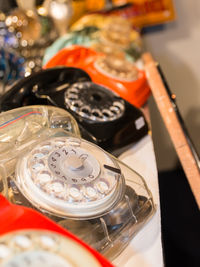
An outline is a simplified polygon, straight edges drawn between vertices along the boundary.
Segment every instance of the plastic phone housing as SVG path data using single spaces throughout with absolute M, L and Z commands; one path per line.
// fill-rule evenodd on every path
M 14 266 L 18 267 L 23 266 L 23 267 L 38 266 L 38 267 L 46 265 L 44 266 L 50 267 L 54 265 L 62 267 L 71 267 L 80 266 L 85 264 L 89 266 L 99 267 L 101 266 L 92 255 L 89 254 L 88 251 L 77 244 L 70 239 L 63 238 L 63 237 L 53 233 L 44 231 L 28 230 L 30 231 L 21 231 L 8 234 L 0 238 L 1 245 L 0 247 L 0 251 L 2 255 L 0 262 L 2 267 L 9 267 Z M 78 252 L 79 257 L 76 256 Z
M 0 161 L 0 187 L 3 194 L 13 203 L 33 208 L 50 218 L 64 228 L 69 230 L 95 249 L 107 257 L 111 260 L 118 256 L 142 227 L 151 217 L 154 213 L 155 209 L 151 193 L 142 177 L 127 166 L 94 144 L 71 134 L 71 133 L 59 128 L 46 128 L 45 130 L 37 131 L 22 142 L 17 143 L 18 133 L 13 140 L 13 148 L 1 154 Z M 7 136 L 5 130 L 0 144 L 5 144 L 12 131 L 13 124 L 7 126 Z
M 89 265 L 97 267 L 102 266 L 113 266 L 97 252 L 90 247 L 85 243 L 69 232 L 61 227 L 57 224 L 40 213 L 32 209 L 25 207 L 9 203 L 1 194 L 0 196 L 0 203 L 1 207 L 0 214 L 0 264 L 4 267 L 17 266 L 15 267 L 21 266 L 26 267 L 35 266 L 40 267 L 45 265 L 47 267 L 58 266 L 69 267 L 79 266 L 83 264 L 87 266 Z M 77 251 L 81 257 L 77 258 Z
M 19 108 L 14 109 L 0 114 L 0 172 L 5 172 L 8 176 L 12 171 L 13 165 L 15 165 L 16 160 L 18 156 L 23 151 L 30 145 L 34 143 L 33 139 L 37 136 L 39 138 L 45 138 L 45 136 L 48 136 L 49 132 L 53 131 L 57 129 L 63 129 L 76 135 L 80 136 L 79 128 L 74 118 L 66 111 L 60 108 L 49 106 L 30 106 Z M 1 192 L 6 189 L 6 187 L 0 189 Z M 4 180 L 3 184 L 7 182 Z M 3 163 L 6 162 L 6 165 Z

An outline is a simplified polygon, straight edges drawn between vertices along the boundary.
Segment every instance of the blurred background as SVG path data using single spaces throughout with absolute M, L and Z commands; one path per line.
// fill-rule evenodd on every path
M 150 51 L 161 66 L 170 87 L 177 97 L 177 103 L 186 125 L 194 143 L 200 155 L 200 139 L 199 135 L 200 129 L 200 77 L 199 73 L 200 57 L 199 51 L 200 35 L 200 2 L 193 0 L 189 1 L 185 0 L 174 0 L 175 7 L 177 16 L 176 20 L 160 27 L 155 27 L 147 33 L 143 35 L 146 50 Z M 179 163 L 176 154 L 162 120 L 152 97 L 148 100 L 150 104 L 151 120 L 153 131 L 153 138 L 158 170 L 163 171 L 176 168 Z
M 165 25 L 160 26 L 147 30 L 143 37 L 146 49 L 152 52 L 153 55 L 160 64 L 170 87 L 171 91 L 175 93 L 177 98 L 177 103 L 188 130 L 198 152 L 200 155 L 200 77 L 199 73 L 200 57 L 199 49 L 200 37 L 200 2 L 193 0 L 189 1 L 185 0 L 173 0 L 176 11 L 176 20 Z M 154 146 L 159 174 L 160 196 L 161 203 L 162 229 L 165 262 L 166 266 L 183 266 L 187 267 L 191 266 L 195 267 L 200 265 L 199 247 L 200 233 L 199 225 L 200 221 L 200 214 L 183 171 L 182 170 L 175 151 L 152 96 L 149 99 Z

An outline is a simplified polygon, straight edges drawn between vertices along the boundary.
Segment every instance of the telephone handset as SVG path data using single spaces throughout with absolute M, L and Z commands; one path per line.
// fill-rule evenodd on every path
M 81 133 L 84 138 L 97 144 L 108 151 L 117 154 L 122 147 L 129 145 L 139 140 L 148 133 L 148 126 L 144 117 L 141 111 L 106 88 L 92 82 L 88 75 L 82 70 L 74 68 L 58 68 L 54 69 L 48 69 L 32 75 L 22 80 L 12 87 L 2 98 L 1 109 L 6 110 L 20 105 L 31 104 L 49 104 L 63 108 L 72 114 L 77 121 L 79 125 Z
M 63 88 L 59 86 L 62 86 L 77 82 L 78 81 L 89 81 L 91 80 L 88 74 L 80 69 L 61 67 L 56 68 L 47 70 L 48 71 L 40 71 L 20 80 L 11 87 L 9 91 L 8 91 L 1 97 L 0 102 L 0 111 L 4 111 L 22 106 L 40 104 L 47 104 L 46 100 L 42 101 L 37 99 L 35 95 L 34 90 L 38 87 L 43 88 L 47 93 L 53 89 L 58 91 Z
M 34 138 L 39 137 L 44 140 L 48 134 L 57 130 L 57 131 L 64 130 L 77 136 L 80 136 L 79 128 L 74 118 L 66 111 L 62 109 L 56 107 L 48 106 L 31 106 L 23 107 L 0 113 L 0 192 L 2 192 L 6 195 L 8 195 L 7 186 L 7 180 L 3 178 L 6 175 L 10 175 L 15 164 L 18 156 L 25 150 L 30 146 L 34 144 Z
M 102 266 L 112 267 L 112 265 L 98 253 L 92 249 L 87 245 L 72 234 L 44 216 L 36 211 L 22 206 L 10 204 L 1 194 L 0 197 L 0 203 L 1 207 L 0 214 L 0 265 L 3 267 L 10 267 L 14 266 L 19 267 L 31 267 L 35 266 L 40 267 L 44 266 L 49 267 L 57 266 L 64 267 L 72 267 L 84 265 L 98 267 Z M 76 257 L 78 252 L 81 257 Z
M 143 178 L 127 166 L 112 156 L 96 145 L 78 137 L 69 132 L 59 129 L 51 128 L 42 132 L 38 131 L 29 138 L 25 139 L 23 143 L 18 144 L 16 134 L 16 142 L 13 142 L 13 149 L 1 154 L 0 161 L 0 187 L 9 200 L 13 203 L 33 208 L 44 214 L 56 222 L 63 227 L 69 230 L 98 251 L 110 259 L 114 259 L 129 243 L 137 231 L 139 231 L 146 222 L 156 212 L 151 194 Z M 3 134 L 0 142 L 3 144 L 9 139 L 12 124 L 9 124 Z

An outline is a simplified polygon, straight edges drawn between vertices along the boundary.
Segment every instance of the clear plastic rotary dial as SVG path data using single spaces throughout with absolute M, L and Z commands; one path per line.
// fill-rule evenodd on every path
M 50 232 L 46 231 L 38 231 L 30 230 L 28 231 L 19 231 L 4 235 L 0 239 L 0 263 L 1 267 L 31 267 L 35 266 L 40 267 L 46 266 L 47 267 L 53 267 L 57 266 L 62 267 L 72 267 L 84 265 L 89 266 L 93 266 L 97 267 L 101 266 L 93 256 L 82 246 L 75 242 L 70 238 L 64 237 L 55 233 Z M 80 257 L 76 257 L 77 253 L 78 253 Z
M 20 159 L 17 165 L 16 174 L 16 181 L 21 192 L 29 201 L 40 209 L 45 210 L 55 215 L 60 216 L 74 218 L 93 218 L 105 213 L 113 207 L 122 198 L 124 185 L 124 177 L 122 176 L 120 168 L 117 162 L 99 147 L 82 139 L 71 137 L 55 137 L 42 142 Z
M 94 64 L 97 70 L 105 75 L 116 79 L 121 81 L 130 82 L 138 79 L 138 71 L 136 67 L 130 62 L 124 58 L 117 57 L 114 55 L 106 55 L 108 56 L 98 58 L 98 59 Z

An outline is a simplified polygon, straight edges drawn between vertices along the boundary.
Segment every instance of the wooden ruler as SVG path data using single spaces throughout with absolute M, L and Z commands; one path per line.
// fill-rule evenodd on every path
M 194 149 L 191 145 L 191 141 L 184 131 L 184 126 L 183 128 L 180 122 L 179 113 L 177 113 L 172 101 L 167 90 L 163 80 L 157 68 L 158 64 L 155 62 L 150 53 L 144 53 L 143 57 L 145 68 L 146 75 L 154 98 L 163 120 L 166 127 L 172 140 L 174 146 L 183 168 L 197 203 L 197 204 L 200 209 L 200 180 L 199 159 Z M 178 193 L 178 187 L 177 190 Z

